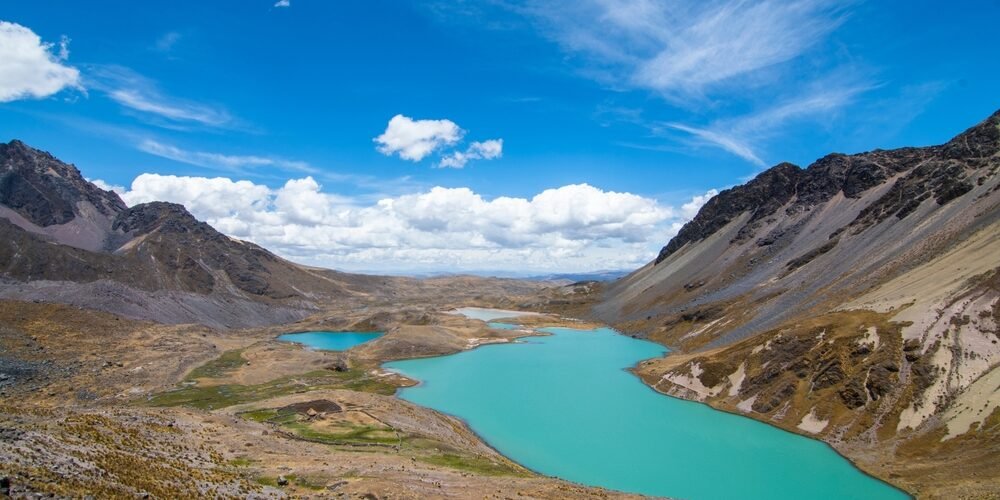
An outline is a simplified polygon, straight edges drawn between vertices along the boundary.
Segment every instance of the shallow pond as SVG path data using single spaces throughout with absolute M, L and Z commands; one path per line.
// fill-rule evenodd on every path
M 526 338 L 517 343 L 486 346 L 449 356 L 392 362 L 384 366 L 423 382 L 399 392 L 401 398 L 463 418 L 480 436 L 505 455 L 538 472 L 576 482 L 631 492 L 683 498 L 906 498 L 905 493 L 862 473 L 825 444 L 740 416 L 725 413 L 703 405 L 657 394 L 625 369 L 644 359 L 659 356 L 666 351 L 661 345 L 620 335 L 609 329 L 581 330 L 547 327 L 548 336 Z
M 538 315 L 538 313 L 499 309 L 480 308 L 472 307 L 454 309 L 452 314 L 460 314 L 472 319 L 476 319 L 484 321 L 490 321 L 501 318 L 510 318 L 520 316 L 527 316 Z
M 277 340 L 299 343 L 314 349 L 334 351 L 343 351 L 355 346 L 377 338 L 382 335 L 382 332 L 352 332 L 350 331 L 342 332 L 316 331 L 312 332 L 290 333 L 279 336 Z

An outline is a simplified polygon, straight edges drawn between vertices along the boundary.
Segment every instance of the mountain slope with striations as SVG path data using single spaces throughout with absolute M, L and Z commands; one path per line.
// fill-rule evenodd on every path
M 621 329 L 674 346 L 678 353 L 641 364 L 635 371 L 650 385 L 664 393 L 701 401 L 826 440 L 866 469 L 917 492 L 978 493 L 977 484 L 996 484 L 1000 470 L 990 468 L 1000 457 L 1000 134 L 1000 111 L 941 146 L 825 156 L 805 169 L 783 162 L 745 184 L 719 193 L 662 249 L 656 260 L 609 286 L 594 314 Z

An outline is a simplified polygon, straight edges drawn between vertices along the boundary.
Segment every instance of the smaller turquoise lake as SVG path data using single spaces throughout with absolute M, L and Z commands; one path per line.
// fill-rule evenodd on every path
M 491 322 L 487 324 L 491 328 L 501 330 L 515 330 L 521 328 L 517 325 L 506 323 L 495 322 Z
M 629 492 L 689 499 L 905 499 L 907 494 L 860 471 L 825 444 L 740 416 L 715 410 L 705 405 L 656 394 L 626 369 L 641 360 L 662 355 L 666 350 L 657 344 L 620 335 L 610 329 L 582 330 L 546 327 L 547 336 L 526 338 L 517 343 L 489 345 L 452 355 L 387 363 L 383 366 L 421 381 L 420 385 L 398 391 L 400 398 L 460 417 L 487 442 L 508 457 L 535 471 L 580 483 Z M 489 323 L 492 328 L 512 328 L 504 323 Z M 486 322 L 499 316 L 481 313 Z
M 472 307 L 454 309 L 453 314 L 459 314 L 471 319 L 477 319 L 483 321 L 491 321 L 500 318 L 508 318 L 520 316 L 527 316 L 536 315 L 539 313 L 509 310 Z
M 312 332 L 290 333 L 279 336 L 277 340 L 299 343 L 314 349 L 333 351 L 343 351 L 355 346 L 377 338 L 383 334 L 380 332 L 352 332 L 350 331 L 342 332 L 316 331 Z

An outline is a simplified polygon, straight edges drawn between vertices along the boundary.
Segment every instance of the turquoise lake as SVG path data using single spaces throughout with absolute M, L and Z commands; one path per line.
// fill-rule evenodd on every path
M 525 315 L 537 315 L 537 313 L 516 311 L 512 310 L 496 309 L 472 307 L 454 309 L 453 314 L 459 314 L 471 319 L 476 319 L 484 321 L 489 321 L 500 318 L 507 318 Z
M 354 346 L 375 339 L 383 334 L 380 332 L 336 332 L 317 331 L 313 332 L 290 333 L 279 336 L 277 340 L 299 343 L 315 349 L 334 351 L 343 351 L 349 349 Z
M 461 418 L 495 449 L 534 471 L 579 483 L 644 494 L 696 499 L 908 498 L 903 492 L 862 473 L 824 444 L 750 419 L 715 410 L 705 405 L 657 394 L 625 369 L 644 359 L 662 355 L 666 351 L 661 345 L 620 335 L 609 329 L 585 330 L 546 328 L 550 336 L 525 338 L 516 343 L 484 346 L 454 355 L 387 363 L 385 367 L 421 381 L 419 386 L 400 390 L 399 397 Z

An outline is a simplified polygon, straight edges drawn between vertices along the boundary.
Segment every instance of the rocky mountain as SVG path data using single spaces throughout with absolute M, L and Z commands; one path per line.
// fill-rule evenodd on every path
M 662 249 L 656 260 L 609 286 L 594 314 L 626 331 L 675 346 L 676 354 L 646 363 L 635 370 L 648 384 L 665 393 L 701 401 L 826 440 L 868 470 L 920 493 L 936 481 L 957 488 L 952 493 L 975 491 L 977 482 L 1000 474 L 992 465 L 1000 462 L 1000 132 L 1000 111 L 941 146 L 827 155 L 804 169 L 783 162 L 745 184 L 719 193 Z
M 86 181 L 74 166 L 63 163 L 47 153 L 33 149 L 19 141 L 14 140 L 7 144 L 0 143 L 0 216 L 17 226 L 51 241 L 93 251 L 104 250 L 112 221 L 118 213 L 126 209 L 125 203 L 113 192 L 103 190 Z
M 316 311 L 319 303 L 332 300 L 346 300 L 369 293 L 373 279 L 305 267 L 286 261 L 253 243 L 232 239 L 193 217 L 182 205 L 157 202 L 127 207 L 117 194 L 99 188 L 84 179 L 78 169 L 16 140 L 0 145 L 0 278 L 0 297 L 62 302 L 165 323 L 197 322 L 214 326 L 238 327 L 296 320 Z
M 408 278 L 353 274 L 294 264 L 255 244 L 229 237 L 193 217 L 182 205 L 160 202 L 144 203 L 129 208 L 116 193 L 103 190 L 86 180 L 77 168 L 16 140 L 0 145 L 0 298 L 63 303 L 167 324 L 196 323 L 223 328 L 247 327 L 292 322 L 331 307 L 366 307 L 374 302 L 398 302 L 404 298 L 431 295 L 445 300 L 464 300 L 479 294 L 503 296 L 534 292 L 546 285 L 525 281 L 467 277 L 463 276 L 420 280 Z

